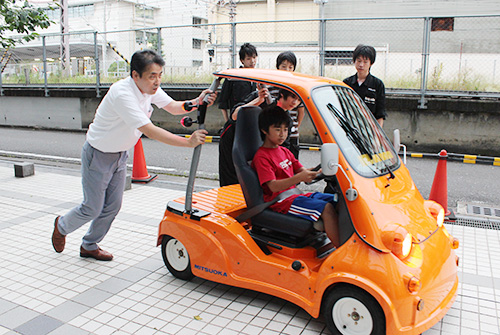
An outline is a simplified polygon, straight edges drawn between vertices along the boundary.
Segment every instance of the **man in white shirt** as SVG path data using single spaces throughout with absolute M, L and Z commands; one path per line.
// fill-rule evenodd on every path
M 206 130 L 196 130 L 188 139 L 176 135 L 153 124 L 150 119 L 153 110 L 151 103 L 175 115 L 187 113 L 183 108 L 184 102 L 174 100 L 160 88 L 162 74 L 165 63 L 159 55 L 150 49 L 134 53 L 131 60 L 131 76 L 112 85 L 98 107 L 93 121 L 88 130 L 85 143 L 82 150 L 82 182 L 84 198 L 82 203 L 63 216 L 59 216 L 55 219 L 52 243 L 55 251 L 59 253 L 64 250 L 66 236 L 91 220 L 92 222 L 82 241 L 80 256 L 109 262 L 113 258 L 112 254 L 99 248 L 98 244 L 103 239 L 120 209 L 125 186 L 128 151 L 135 145 L 143 133 L 148 137 L 170 145 L 189 147 L 195 147 L 205 142 Z M 190 102 L 195 105 L 202 101 L 206 94 L 210 94 L 208 99 L 210 106 L 215 101 L 216 93 L 205 89 L 198 97 Z

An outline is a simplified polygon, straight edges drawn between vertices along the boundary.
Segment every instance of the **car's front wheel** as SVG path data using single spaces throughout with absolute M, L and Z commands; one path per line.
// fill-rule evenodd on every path
M 185 280 L 191 280 L 194 276 L 191 269 L 191 266 L 188 252 L 186 248 L 180 241 L 176 239 L 171 236 L 165 235 L 162 240 L 162 248 L 161 246 L 163 260 L 170 273 L 176 277 Z
M 385 316 L 382 309 L 376 300 L 368 293 L 356 287 L 349 285 L 338 285 L 326 294 L 323 312 L 327 326 L 332 334 L 353 335 L 381 335 L 385 334 L 386 323 L 385 322 Z

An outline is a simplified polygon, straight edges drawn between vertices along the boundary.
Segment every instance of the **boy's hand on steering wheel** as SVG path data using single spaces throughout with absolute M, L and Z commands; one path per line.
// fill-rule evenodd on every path
M 316 174 L 316 175 L 313 180 L 309 182 L 304 182 L 309 185 L 310 185 L 315 183 L 325 178 L 325 176 L 322 172 L 321 164 L 318 164 L 318 165 L 308 170 L 314 171 Z
M 318 174 L 318 172 L 311 169 L 305 169 L 298 173 L 299 177 L 300 175 L 300 180 L 306 183 L 310 183 L 311 182 L 315 179 Z
M 321 164 L 318 164 L 318 165 L 310 169 L 313 171 L 321 172 Z

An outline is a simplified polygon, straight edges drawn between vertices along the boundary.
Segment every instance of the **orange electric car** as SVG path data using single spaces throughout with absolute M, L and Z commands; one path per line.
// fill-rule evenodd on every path
M 455 300 L 458 283 L 457 271 L 458 259 L 454 252 L 459 242 L 451 236 L 443 225 L 445 217 L 443 208 L 435 202 L 423 198 L 393 146 L 366 106 L 354 91 L 341 82 L 327 78 L 276 70 L 232 69 L 216 73 L 212 89 L 218 87 L 220 80 L 245 80 L 292 91 L 301 99 L 321 141 L 321 173 L 316 180 L 324 180 L 327 192 L 336 192 L 339 196 L 338 213 L 341 245 L 336 249 L 319 227 L 306 220 L 275 212 L 267 208 L 257 176 L 250 166 L 254 153 L 261 144 L 257 122 L 260 107 L 244 107 L 238 114 L 233 152 L 233 159 L 240 183 L 193 194 L 193 186 L 202 146 L 195 148 L 185 197 L 169 202 L 159 229 L 158 241 L 166 267 L 176 277 L 188 280 L 196 276 L 212 281 L 266 293 L 293 302 L 314 317 L 323 315 L 328 328 L 334 334 L 420 334 L 442 319 Z M 202 104 L 198 110 L 198 126 L 204 127 L 206 105 Z

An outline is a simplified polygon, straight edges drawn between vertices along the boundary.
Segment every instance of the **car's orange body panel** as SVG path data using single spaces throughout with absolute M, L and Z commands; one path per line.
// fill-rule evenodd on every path
M 424 199 L 416 188 L 406 167 L 401 162 L 401 167 L 394 172 L 395 178 L 390 180 L 386 176 L 367 178 L 359 175 L 350 168 L 345 158 L 340 153 L 339 162 L 359 194 L 356 200 L 346 202 L 356 232 L 341 246 L 325 258 L 317 258 L 316 250 L 311 247 L 296 249 L 286 248 L 270 248 L 272 253 L 266 256 L 248 233 L 246 223 L 240 224 L 234 218 L 245 210 L 246 206 L 239 184 L 194 194 L 193 207 L 211 213 L 198 221 L 193 220 L 186 214 L 181 215 L 172 213 L 167 210 L 159 228 L 159 244 L 163 235 L 173 236 L 185 245 L 189 252 L 193 274 L 206 279 L 270 294 L 295 303 L 313 316 L 318 318 L 323 297 L 327 289 L 338 283 L 352 284 L 368 292 L 378 301 L 386 316 L 387 334 L 419 334 L 428 329 L 443 317 L 454 302 L 458 283 L 456 257 L 451 247 L 451 238 L 444 227 L 438 228 L 436 222 L 429 209 L 434 204 Z M 313 88 L 324 85 L 345 85 L 338 81 L 282 71 L 246 69 L 220 71 L 217 76 L 255 81 L 288 88 L 297 93 L 303 101 L 323 143 L 336 142 L 325 124 L 310 95 Z M 413 246 L 411 254 L 403 260 L 395 256 L 382 241 L 382 234 L 392 224 L 398 224 L 413 234 Z M 421 287 L 417 292 L 409 293 L 407 279 L 409 275 L 420 278 Z M 338 181 L 344 192 L 350 185 L 344 174 L 337 174 Z M 298 271 L 293 270 L 290 264 L 299 259 L 305 267 Z M 417 311 L 417 304 L 423 298 L 426 307 Z M 175 202 L 183 203 L 182 197 Z

